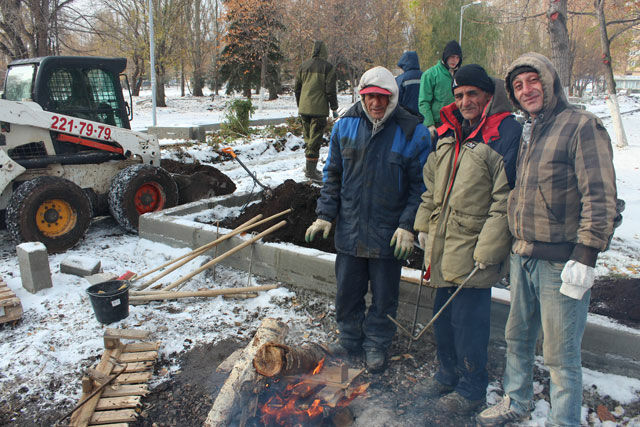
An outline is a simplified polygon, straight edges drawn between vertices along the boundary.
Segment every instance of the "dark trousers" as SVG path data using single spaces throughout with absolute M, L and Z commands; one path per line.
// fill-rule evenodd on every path
M 322 142 L 324 131 L 327 121 L 327 117 L 323 116 L 317 116 L 301 115 L 303 127 L 303 137 L 306 145 L 305 150 L 305 155 L 307 159 L 312 159 L 317 160 L 319 157 L 319 152 Z
M 396 330 L 395 325 L 388 319 L 386 315 L 396 316 L 398 304 L 399 284 L 402 263 L 395 259 L 380 259 L 356 257 L 338 253 L 335 262 L 335 270 L 337 279 L 336 310 L 336 318 L 340 332 L 340 341 L 342 345 L 350 349 L 375 349 L 386 351 L 390 345 Z M 370 288 L 372 296 L 371 304 L 366 312 L 365 296 Z
M 440 382 L 445 385 L 454 386 L 456 391 L 467 399 L 474 400 L 485 399 L 488 382 L 488 375 L 486 370 L 490 323 L 491 289 L 463 288 L 446 308 L 434 324 L 434 331 L 436 340 L 439 369 L 435 377 Z M 442 307 L 454 291 L 455 287 L 437 288 L 434 304 L 434 314 Z

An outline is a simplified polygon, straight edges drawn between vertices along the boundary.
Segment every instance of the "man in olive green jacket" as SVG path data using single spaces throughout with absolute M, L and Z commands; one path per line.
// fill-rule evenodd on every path
M 434 325 L 439 365 L 438 372 L 419 387 L 425 397 L 439 397 L 435 408 L 450 413 L 465 414 L 479 407 L 485 400 L 488 377 L 486 368 L 490 327 L 491 286 L 500 280 L 511 242 L 507 219 L 507 200 L 515 169 L 511 166 L 515 163 L 522 128 L 514 118 L 502 82 L 495 83 L 478 64 L 470 64 L 460 68 L 453 80 L 454 103 L 441 109 L 442 126 L 438 130 L 439 136 L 436 149 L 429 157 L 423 171 L 426 189 L 413 226 L 419 233 L 419 241 L 425 252 L 425 263 L 431 270 L 430 285 L 437 288 L 434 304 L 434 313 L 440 310 L 456 289 L 470 274 L 474 274 L 443 312 Z
M 299 114 L 303 122 L 303 135 L 305 142 L 306 169 L 305 176 L 315 182 L 322 183 L 322 175 L 316 168 L 319 157 L 319 152 L 330 106 L 333 113 L 333 117 L 336 118 L 338 105 L 337 98 L 335 68 L 326 60 L 328 56 L 326 45 L 321 41 L 315 41 L 313 50 L 312 58 L 303 63 L 297 73 L 295 85 L 295 95 Z

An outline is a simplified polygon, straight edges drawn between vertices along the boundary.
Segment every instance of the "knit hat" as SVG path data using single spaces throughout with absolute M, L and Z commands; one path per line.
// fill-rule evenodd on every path
M 442 61 L 445 66 L 447 66 L 447 58 L 453 55 L 458 55 L 460 58 L 458 65 L 455 67 L 459 67 L 462 63 L 463 56 L 462 55 L 462 51 L 461 47 L 457 41 L 451 39 L 446 45 L 443 51 L 442 57 Z
M 532 67 L 527 65 L 523 65 L 516 68 L 509 74 L 509 82 L 508 82 L 510 87 L 513 87 L 513 82 L 516 77 L 517 76 L 523 73 L 530 72 L 534 72 L 539 74 L 538 70 Z
M 459 86 L 466 86 L 466 85 L 478 87 L 486 92 L 493 94 L 495 90 L 495 85 L 493 80 L 489 77 L 484 68 L 477 64 L 469 64 L 460 68 L 455 74 L 452 83 L 452 91 Z

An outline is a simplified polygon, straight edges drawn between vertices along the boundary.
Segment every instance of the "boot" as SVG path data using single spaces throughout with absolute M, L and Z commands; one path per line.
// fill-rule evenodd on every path
M 314 183 L 319 184 L 323 184 L 323 178 L 322 174 L 316 168 L 317 163 L 317 159 L 313 160 L 307 159 L 306 164 L 305 176 L 310 179 Z

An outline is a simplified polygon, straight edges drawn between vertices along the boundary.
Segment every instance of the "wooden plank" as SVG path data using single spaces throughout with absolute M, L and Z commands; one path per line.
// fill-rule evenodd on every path
M 118 339 L 122 339 L 143 340 L 148 338 L 151 332 L 147 330 L 137 329 L 125 329 L 107 328 L 104 333 L 104 337 Z
M 317 397 L 322 399 L 326 402 L 328 406 L 332 407 L 332 408 L 336 406 L 339 400 L 345 395 L 344 390 L 342 387 L 331 386 L 327 386 L 315 394 Z
M 116 423 L 123 422 L 132 422 L 136 420 L 137 414 L 136 410 L 130 409 L 123 409 L 119 410 L 115 410 L 94 412 L 91 417 L 90 422 L 92 425 L 95 424 Z
M 7 298 L 14 297 L 15 297 L 15 293 L 9 289 L 6 288 L 2 289 L 0 287 L 0 300 Z
M 141 372 L 149 370 L 152 370 L 153 365 L 153 361 L 146 361 L 142 362 L 137 362 L 127 363 L 124 372 L 126 373 Z
M 11 307 L 0 307 L 0 323 L 4 323 L 17 320 L 21 318 L 23 314 L 23 310 L 21 304 Z
M 152 361 L 158 358 L 158 351 L 143 351 L 145 352 L 126 353 L 122 353 L 117 360 L 121 363 L 125 363 L 147 361 Z
M 131 353 L 138 352 L 153 351 L 158 350 L 160 346 L 160 342 L 141 342 L 139 343 L 135 343 L 125 344 L 123 351 L 123 353 Z
M 100 427 L 129 427 L 129 424 L 127 423 L 112 423 L 108 424 L 100 424 Z
M 112 385 L 106 387 L 102 394 L 102 397 L 115 397 L 135 395 L 139 396 L 143 396 L 148 394 L 148 385 L 144 384 L 118 384 Z
M 140 405 L 141 396 L 125 396 L 121 397 L 116 397 L 108 398 L 102 397 L 98 402 L 95 409 L 96 411 L 135 408 Z
M 148 381 L 151 377 L 153 373 L 151 372 L 139 372 L 137 373 L 129 373 L 131 374 L 124 373 L 118 377 L 115 381 L 116 384 L 130 384 L 143 383 Z
M 101 396 L 102 392 L 99 392 L 79 408 L 71 414 L 70 422 L 70 426 L 86 427 L 91 420 L 95 407 Z M 119 347 L 114 349 L 107 349 L 103 354 L 101 359 L 96 368 L 99 371 L 103 373 L 110 374 L 114 367 L 113 359 L 117 359 L 120 355 L 123 347 Z M 82 393 L 81 400 L 85 399 L 89 394 Z M 108 421 L 112 423 L 116 421 Z
M 14 295 L 14 297 L 6 299 L 1 300 L 0 302 L 0 306 L 5 306 L 3 307 L 12 306 L 16 306 L 21 304 L 20 300 L 16 297 Z

